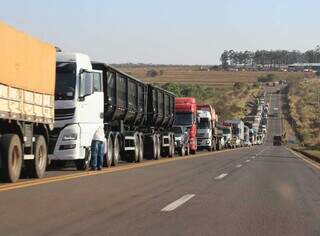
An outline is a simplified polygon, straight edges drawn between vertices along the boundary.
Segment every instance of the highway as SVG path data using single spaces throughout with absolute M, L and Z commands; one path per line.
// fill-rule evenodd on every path
M 272 135 L 281 133 L 281 103 L 279 94 L 268 94 L 266 101 L 270 100 L 271 112 L 279 115 L 269 117 L 267 142 L 260 146 L 209 153 L 203 152 L 196 156 L 155 161 L 146 161 L 141 164 L 125 165 L 115 168 L 106 169 L 101 172 L 53 171 L 45 179 L 23 181 L 16 184 L 0 184 L 0 235 L 202 235 L 271 235 L 309 235 L 320 236 L 320 166 L 299 156 L 282 146 L 276 147 L 272 146 Z

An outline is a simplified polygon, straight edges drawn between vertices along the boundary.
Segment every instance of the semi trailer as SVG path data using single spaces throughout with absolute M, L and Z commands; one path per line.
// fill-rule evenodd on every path
M 178 126 L 184 126 L 188 128 L 189 130 L 190 153 L 195 154 L 197 150 L 197 136 L 196 138 L 197 130 L 197 110 L 196 99 L 193 97 L 181 97 L 175 99 L 175 120 L 174 124 Z
M 100 126 L 104 126 L 106 141 L 105 166 L 117 165 L 120 159 L 130 162 L 141 162 L 145 155 L 150 158 L 158 159 L 162 156 L 174 156 L 174 134 L 170 130 L 174 122 L 175 96 L 167 91 L 155 86 L 149 85 L 104 63 L 98 62 L 92 62 L 88 56 L 80 53 L 62 53 L 57 53 L 56 106 L 55 127 L 50 136 L 50 160 L 54 162 L 70 160 L 75 162 L 77 169 L 84 170 L 89 167 L 90 159 L 90 148 L 93 136 L 96 131 Z
M 0 160 L 0 165 L 1 175 L 4 180 L 10 182 L 17 182 L 23 170 L 26 176 L 40 178 L 44 175 L 47 164 L 47 159 L 49 135 L 49 131 L 53 128 L 54 114 L 55 65 L 55 48 L 51 45 L 42 42 L 10 27 L 0 22 L 0 50 L 1 54 L 0 61 L 0 151 L 1 155 Z

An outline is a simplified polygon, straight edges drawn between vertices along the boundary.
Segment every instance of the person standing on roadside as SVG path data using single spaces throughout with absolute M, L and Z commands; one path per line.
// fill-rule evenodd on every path
M 105 148 L 105 136 L 103 126 L 100 126 L 96 131 L 93 137 L 93 138 L 91 146 L 91 170 L 95 171 L 96 169 L 101 170 L 103 165 L 103 160 Z

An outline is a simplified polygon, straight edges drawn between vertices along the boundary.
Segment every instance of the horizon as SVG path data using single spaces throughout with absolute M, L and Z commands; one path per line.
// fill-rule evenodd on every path
M 315 30 L 312 22 L 317 22 L 320 18 L 317 13 L 320 3 L 312 0 L 302 2 L 285 0 L 280 2 L 274 0 L 258 3 L 251 0 L 240 3 L 234 0 L 227 0 L 223 2 L 206 0 L 194 1 L 164 1 L 150 2 L 143 0 L 134 3 L 127 1 L 115 1 L 81 0 L 64 2 L 60 0 L 54 1 L 47 1 L 31 0 L 27 2 L 14 0 L 3 3 L 0 12 L 0 20 L 13 27 L 35 37 L 59 47 L 64 51 L 82 52 L 88 54 L 92 59 L 106 62 L 110 64 L 123 64 L 130 63 L 134 64 L 177 65 L 221 65 L 220 56 L 223 51 L 233 49 L 238 51 L 273 50 L 298 50 L 303 52 L 310 49 L 314 49 L 319 43 L 320 33 Z M 308 33 L 313 35 L 307 37 Z

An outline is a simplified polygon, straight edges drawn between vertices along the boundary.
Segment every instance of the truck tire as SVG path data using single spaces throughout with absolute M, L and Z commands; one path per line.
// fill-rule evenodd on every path
M 90 165 L 90 150 L 89 148 L 85 148 L 85 157 L 86 158 L 82 159 L 75 160 L 75 163 L 77 170 L 88 170 Z
M 1 150 L 1 155 L 2 169 L 1 171 L 3 175 L 4 180 L 8 182 L 17 182 L 20 176 L 22 167 L 23 159 L 22 147 L 20 139 L 18 135 L 14 134 L 4 134 L 1 138 L 0 146 Z
M 42 178 L 44 175 L 46 169 L 47 163 L 47 145 L 44 136 L 40 135 L 35 137 L 35 142 L 33 147 L 34 149 L 34 159 L 29 161 L 26 161 L 26 169 L 29 177 L 38 178 Z
M 113 166 L 117 166 L 119 161 L 120 155 L 120 139 L 119 141 L 120 136 L 118 132 L 115 136 L 114 140 L 113 151 L 113 155 L 112 164 Z
M 140 144 L 139 149 L 138 161 L 136 162 L 141 162 L 143 161 L 144 153 L 144 145 L 142 135 L 139 135 L 139 146 Z
M 107 153 L 105 154 L 104 161 L 104 165 L 102 166 L 107 167 L 109 168 L 110 167 L 112 163 L 113 157 L 114 152 L 113 139 L 111 134 L 110 133 L 107 139 L 106 146 L 107 144 Z

